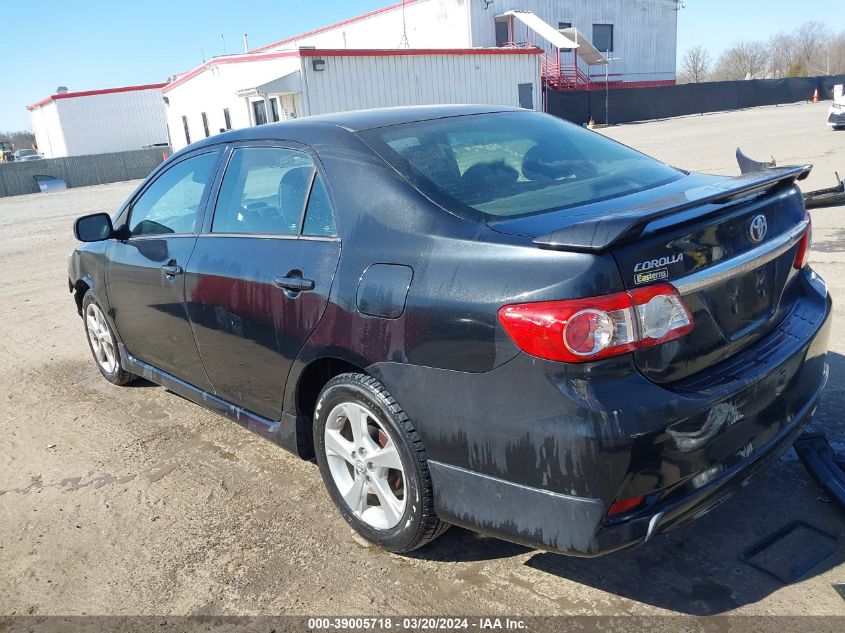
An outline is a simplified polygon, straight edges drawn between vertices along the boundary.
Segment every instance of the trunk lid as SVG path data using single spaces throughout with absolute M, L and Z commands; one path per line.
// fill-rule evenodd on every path
M 668 383 L 685 378 L 739 352 L 765 335 L 788 315 L 799 294 L 793 261 L 806 227 L 806 213 L 800 192 L 793 182 L 809 173 L 809 167 L 774 169 L 737 178 L 692 175 L 659 189 L 612 201 L 616 211 L 592 208 L 579 214 L 568 210 L 550 214 L 490 224 L 496 230 L 530 235 L 541 248 L 609 252 L 616 259 L 625 286 L 631 289 L 666 280 L 677 287 L 695 320 L 693 331 L 684 337 L 635 353 L 635 361 L 642 372 L 655 382 Z

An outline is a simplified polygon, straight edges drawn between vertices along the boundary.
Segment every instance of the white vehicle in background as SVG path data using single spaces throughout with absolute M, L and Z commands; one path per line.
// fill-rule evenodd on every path
M 40 160 L 44 159 L 43 155 L 32 149 L 20 149 L 15 151 L 13 158 L 14 162 Z
M 829 109 L 827 125 L 836 130 L 845 128 L 845 96 L 843 93 L 843 85 L 839 84 L 834 87 L 834 102 Z

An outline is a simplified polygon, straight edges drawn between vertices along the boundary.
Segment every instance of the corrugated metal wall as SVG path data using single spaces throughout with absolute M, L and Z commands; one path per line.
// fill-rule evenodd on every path
M 40 153 L 49 158 L 67 156 L 67 151 L 64 136 L 61 126 L 56 102 L 50 102 L 34 109 L 30 112 L 32 124 L 32 128 L 36 138 L 36 144 Z
M 58 100 L 53 103 L 57 106 L 66 145 L 66 156 L 74 156 L 139 149 L 147 145 L 168 142 L 166 121 L 161 92 L 157 89 L 118 92 Z
M 677 35 L 677 18 L 676 3 L 671 0 L 498 0 L 488 6 L 484 0 L 471 0 L 470 15 L 473 46 L 495 47 L 495 16 L 510 10 L 529 10 L 557 29 L 560 22 L 570 23 L 588 38 L 592 39 L 593 24 L 613 24 L 614 49 L 610 56 L 620 59 L 611 63 L 609 73 L 624 75 L 624 81 L 662 81 L 675 79 Z M 517 21 L 515 28 L 515 41 L 530 41 L 553 55 L 554 48 Z M 572 63 L 573 55 L 565 52 L 562 56 L 562 64 Z M 594 68 L 594 73 L 604 75 L 604 66 Z
M 164 160 L 164 155 L 170 152 L 170 147 L 158 147 L 124 152 L 9 163 L 0 163 L 0 197 L 39 192 L 33 175 L 50 175 L 64 180 L 69 187 L 78 187 L 145 178 L 160 163 Z
M 401 7 L 340 25 L 336 28 L 323 30 L 297 39 L 287 40 L 276 48 L 291 49 L 301 46 L 313 46 L 317 48 L 386 48 L 398 48 L 406 45 L 413 48 L 462 48 L 471 46 L 468 5 L 475 0 L 417 0 L 404 6 L 404 15 Z M 387 4 L 389 0 L 383 0 L 383 4 Z
M 534 109 L 542 109 L 538 60 L 536 55 L 516 54 L 478 54 L 458 55 L 387 55 L 359 56 L 325 56 L 325 71 L 314 71 L 311 58 L 304 56 L 302 65 L 304 93 L 303 106 L 307 114 L 319 114 L 350 110 L 390 106 L 469 103 L 519 106 L 518 84 L 531 83 L 534 87 Z

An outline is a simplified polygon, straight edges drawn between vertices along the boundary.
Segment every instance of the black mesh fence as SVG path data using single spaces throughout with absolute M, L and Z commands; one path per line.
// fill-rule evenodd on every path
M 845 83 L 845 75 L 723 82 L 711 82 L 660 87 L 581 91 L 565 91 L 549 90 L 547 96 L 547 112 L 576 123 L 586 123 L 592 118 L 598 123 L 616 124 L 722 111 L 735 110 L 759 106 L 791 103 L 811 100 L 817 88 L 821 99 L 832 99 L 835 85 Z

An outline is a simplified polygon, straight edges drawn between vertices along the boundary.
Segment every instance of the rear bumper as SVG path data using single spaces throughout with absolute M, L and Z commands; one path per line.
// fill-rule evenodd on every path
M 428 451 L 437 511 L 442 520 L 512 541 L 580 556 L 596 556 L 635 545 L 709 511 L 746 483 L 751 475 L 787 450 L 811 418 L 827 378 L 826 354 L 832 305 L 823 282 L 807 269 L 802 279 L 803 296 L 784 323 L 751 347 L 687 381 L 670 386 L 654 384 L 638 372 L 631 359 L 622 357 L 579 367 L 521 355 L 487 374 L 469 374 L 387 363 L 371 367 L 414 421 Z M 609 519 L 606 511 L 615 500 L 646 496 L 646 501 L 636 509 Z
M 439 494 L 438 513 L 447 520 L 468 528 L 534 547 L 538 546 L 573 555 L 588 557 L 600 556 L 646 542 L 657 533 L 669 530 L 702 516 L 725 501 L 737 490 L 747 485 L 754 473 L 774 462 L 793 444 L 811 418 L 824 385 L 823 383 L 814 399 L 806 405 L 805 409 L 754 455 L 707 484 L 688 494 L 628 516 L 617 522 L 609 523 L 604 520 L 607 507 L 601 500 L 571 496 L 525 486 L 432 461 L 429 465 L 435 489 Z M 468 500 L 488 500 L 486 504 L 474 504 L 470 511 Z

